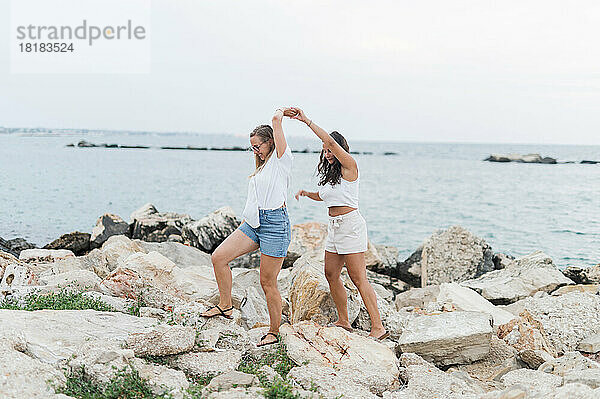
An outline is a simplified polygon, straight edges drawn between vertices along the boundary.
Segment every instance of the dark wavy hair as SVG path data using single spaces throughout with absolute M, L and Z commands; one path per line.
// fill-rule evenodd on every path
M 336 158 L 333 163 L 330 164 L 325 157 L 325 150 L 321 150 L 320 159 L 317 169 L 317 174 L 319 177 L 319 181 L 318 185 L 323 186 L 327 184 L 335 185 L 341 182 L 342 173 L 341 169 L 342 169 L 340 161 Z M 333 131 L 330 135 L 346 152 L 350 152 L 348 143 L 344 137 L 337 131 Z

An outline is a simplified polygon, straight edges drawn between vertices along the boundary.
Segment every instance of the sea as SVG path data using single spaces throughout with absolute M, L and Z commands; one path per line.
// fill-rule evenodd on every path
M 360 210 L 367 221 L 371 242 L 398 247 L 400 260 L 405 259 L 436 230 L 460 225 L 487 241 L 495 251 L 519 257 L 541 249 L 561 268 L 572 266 L 587 267 L 600 263 L 600 164 L 579 164 L 580 160 L 600 160 L 600 146 L 556 145 L 421 143 L 350 141 L 360 168 Z M 65 233 L 76 231 L 91 232 L 98 217 L 105 213 L 115 213 L 130 222 L 130 213 L 149 202 L 160 211 L 184 213 L 198 219 L 220 207 L 231 206 L 239 216 L 245 204 L 248 176 L 254 168 L 253 154 L 248 151 L 208 151 L 165 149 L 159 147 L 249 147 L 248 137 L 187 132 L 166 133 L 101 131 L 4 129 L 0 136 L 0 236 L 6 239 L 21 237 L 41 247 Z M 304 198 L 297 202 L 292 194 L 301 189 L 317 190 L 316 170 L 321 142 L 309 138 L 287 137 L 291 150 L 308 152 L 294 154 L 293 174 L 288 204 L 292 224 L 314 221 L 327 222 L 327 211 L 323 204 Z M 482 160 L 493 153 L 534 153 L 576 163 L 553 164 L 493 163 Z M 151 148 L 81 148 L 76 145 L 81 140 L 97 144 L 140 145 Z

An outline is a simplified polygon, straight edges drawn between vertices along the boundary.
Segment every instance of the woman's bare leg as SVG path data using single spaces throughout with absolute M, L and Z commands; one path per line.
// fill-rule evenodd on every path
M 232 305 L 232 274 L 230 269 L 228 263 L 238 257 L 252 251 L 258 249 L 259 245 L 240 230 L 238 228 L 231 234 L 216 248 L 211 257 L 215 275 L 219 291 L 219 302 L 218 306 L 222 309 L 229 309 Z M 212 316 L 221 313 L 215 308 L 206 311 L 200 315 L 204 316 Z M 229 311 L 225 314 L 230 315 L 233 311 Z
M 282 300 L 277 285 L 277 278 L 282 266 L 284 258 L 282 257 L 274 257 L 263 254 L 261 255 L 260 270 L 260 282 L 266 298 L 270 321 L 270 327 L 269 332 L 276 334 L 278 334 L 281 321 L 282 309 Z M 267 335 L 261 344 L 264 344 L 276 341 L 275 337 L 271 335 Z
M 345 255 L 346 265 L 349 275 L 359 292 L 371 319 L 371 329 L 370 336 L 379 337 L 385 333 L 385 329 L 383 326 L 377 304 L 377 298 L 374 290 L 367 279 L 366 272 L 366 266 L 364 252 L 359 253 Z
M 330 288 L 330 292 L 336 306 L 338 316 L 338 320 L 335 324 L 341 327 L 351 328 L 349 320 L 347 305 L 347 295 L 345 287 L 340 277 L 342 268 L 344 264 L 344 255 L 340 255 L 336 253 L 325 251 L 325 264 L 324 268 L 326 277 Z

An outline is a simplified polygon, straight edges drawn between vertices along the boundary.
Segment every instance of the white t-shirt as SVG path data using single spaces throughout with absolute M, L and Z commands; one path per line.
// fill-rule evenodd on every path
M 259 173 L 250 178 L 248 189 L 248 194 L 246 204 L 242 216 L 251 227 L 256 228 L 260 225 L 258 209 L 276 209 L 282 206 L 287 200 L 287 195 L 290 185 L 293 156 L 289 145 L 287 145 L 283 155 L 278 159 L 276 149 L 275 149 Z

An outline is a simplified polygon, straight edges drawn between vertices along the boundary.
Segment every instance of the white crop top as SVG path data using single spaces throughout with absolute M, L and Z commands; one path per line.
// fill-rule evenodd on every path
M 359 203 L 359 187 L 360 173 L 356 180 L 351 182 L 346 180 L 342 177 L 339 184 L 333 186 L 329 183 L 323 186 L 320 186 L 318 192 L 321 199 L 326 203 L 327 207 L 338 206 L 347 206 L 358 209 Z
M 242 216 L 251 227 L 256 228 L 260 226 L 258 209 L 276 209 L 282 206 L 286 202 L 291 178 L 291 172 L 293 157 L 290 147 L 287 145 L 283 155 L 278 159 L 276 148 L 261 170 L 249 180 L 247 201 Z

